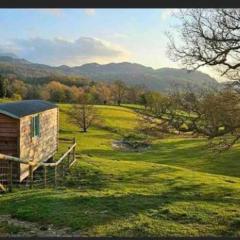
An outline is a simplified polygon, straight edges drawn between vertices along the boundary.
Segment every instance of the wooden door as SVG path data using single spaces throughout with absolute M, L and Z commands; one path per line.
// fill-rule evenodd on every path
M 9 117 L 2 114 L 0 114 L 0 153 L 3 154 L 12 156 L 19 157 L 18 149 L 19 129 L 19 121 L 15 119 Z M 4 185 L 5 185 L 8 179 L 9 169 L 9 161 L 4 160 L 0 160 L 0 183 Z M 17 181 L 19 178 L 19 164 L 14 162 L 13 167 L 13 173 L 14 181 Z

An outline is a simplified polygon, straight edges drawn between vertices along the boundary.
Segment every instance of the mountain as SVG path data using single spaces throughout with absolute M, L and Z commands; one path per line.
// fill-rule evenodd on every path
M 96 82 L 101 81 L 112 82 L 116 80 L 121 80 L 130 85 L 143 84 L 150 89 L 165 91 L 173 86 L 173 84 L 177 84 L 182 88 L 189 84 L 197 88 L 202 87 L 216 87 L 220 84 L 215 79 L 204 73 L 197 71 L 188 73 L 190 72 L 184 69 L 165 68 L 155 69 L 139 64 L 126 62 L 105 64 L 103 65 L 96 63 L 85 64 L 81 66 L 71 67 L 64 65 L 57 67 L 48 66 L 48 65 L 32 63 L 24 59 L 10 57 L 10 56 L 0 56 L 0 74 L 14 74 L 23 79 L 26 78 L 34 78 L 35 80 L 38 78 L 57 75 L 58 76 L 79 76 L 89 78 Z
M 11 53 L 1 52 L 0 50 L 0 55 L 1 57 L 5 57 L 18 58 L 15 54 Z
M 201 87 L 206 88 L 213 87 L 217 87 L 219 84 L 215 79 L 206 74 L 199 71 L 189 72 L 185 69 L 163 68 L 158 69 L 154 70 L 153 68 L 144 66 L 139 64 L 123 62 L 124 63 L 112 63 L 104 65 L 96 64 L 98 63 L 87 64 L 77 67 L 69 68 L 67 71 L 68 74 L 73 73 L 77 75 L 81 75 L 90 78 L 95 81 L 106 81 L 111 82 L 115 80 L 121 80 L 128 84 L 132 85 L 137 84 L 143 84 L 149 88 L 149 89 L 153 89 L 165 91 L 172 87 L 175 83 L 180 86 L 185 87 L 190 84 L 194 87 Z

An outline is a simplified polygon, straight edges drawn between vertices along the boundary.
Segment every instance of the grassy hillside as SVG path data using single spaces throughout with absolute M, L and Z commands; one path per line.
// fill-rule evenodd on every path
M 53 224 L 57 227 L 68 227 L 70 232 L 74 232 L 84 236 L 211 236 L 240 236 L 240 178 L 238 153 L 240 145 L 238 145 L 228 152 L 215 155 L 208 150 L 204 139 L 180 138 L 173 137 L 166 139 L 154 139 L 151 147 L 143 153 L 114 150 L 111 145 L 113 140 L 121 139 L 124 134 L 135 131 L 137 123 L 137 115 L 128 107 L 97 106 L 103 120 L 100 126 L 91 128 L 88 133 L 82 133 L 71 121 L 68 114 L 71 105 L 60 105 L 60 133 L 62 137 L 77 137 L 77 153 L 80 157 L 71 171 L 73 176 L 78 176 L 78 179 L 69 179 L 70 187 L 56 190 L 52 189 L 37 189 L 26 191 L 18 191 L 0 196 L 0 214 L 10 214 L 17 219 L 35 222 L 41 224 Z M 12 228 L 2 227 L 0 222 L 0 233 Z

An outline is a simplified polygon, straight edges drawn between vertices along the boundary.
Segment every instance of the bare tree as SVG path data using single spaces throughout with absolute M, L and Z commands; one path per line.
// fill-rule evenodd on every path
M 101 102 L 103 102 L 104 105 L 108 104 L 110 102 L 111 98 L 111 90 L 109 86 L 105 83 L 99 83 L 97 86 L 97 90 L 98 96 Z
M 170 42 L 168 47 L 170 59 L 182 63 L 188 70 L 195 70 L 205 66 L 215 69 L 223 76 L 227 77 L 228 79 L 237 81 L 239 86 L 240 80 L 240 9 L 188 9 L 186 10 L 180 10 L 177 16 L 181 22 L 178 33 L 178 41 L 170 34 L 168 34 Z M 176 99 L 177 112 L 182 111 L 183 114 L 173 117 L 173 123 L 180 126 L 181 131 L 184 125 L 185 131 L 190 131 L 197 132 L 206 136 L 212 140 L 216 139 L 220 140 L 218 145 L 226 149 L 230 147 L 240 139 L 240 103 L 239 88 L 233 88 L 231 85 L 220 91 L 205 92 L 198 96 L 194 93 L 189 91 L 183 94 L 172 94 Z
M 186 132 L 207 137 L 211 141 L 216 140 L 222 140 L 215 144 L 215 147 L 221 147 L 222 150 L 228 149 L 240 139 L 240 95 L 234 91 L 226 89 L 225 90 L 205 91 L 207 90 L 196 92 L 189 88 L 184 92 L 180 92 L 176 90 L 172 91 L 169 95 L 164 97 L 159 95 L 159 97 L 155 99 L 154 104 L 150 111 L 156 118 L 160 119 L 164 126 L 163 131 L 167 129 L 171 131 L 174 129 L 180 132 Z M 166 128 L 166 123 L 168 124 L 168 128 Z M 161 131 L 161 128 L 157 129 Z
M 89 104 L 90 100 L 90 98 L 88 94 L 83 94 L 79 99 L 79 103 L 81 104 L 77 104 L 73 105 L 72 109 L 70 113 L 70 114 L 72 118 L 72 122 L 76 124 L 78 126 L 84 131 L 82 132 L 87 132 L 88 128 L 93 124 L 98 122 L 100 118 L 97 113 L 97 109 L 92 105 Z
M 180 10 L 177 16 L 182 24 L 177 28 L 179 29 L 178 36 L 178 40 L 176 41 L 172 34 L 168 34 L 170 42 L 169 45 L 169 55 L 172 60 L 180 62 L 190 70 L 195 70 L 203 66 L 210 66 L 216 68 L 222 76 L 225 76 L 233 80 L 240 80 L 240 9 L 189 9 L 185 10 Z
M 127 94 L 126 92 L 126 97 L 128 101 L 128 102 L 133 103 L 139 103 L 143 100 L 142 97 L 146 91 L 147 88 L 146 87 L 144 84 L 136 84 L 133 86 L 128 87 Z
M 122 81 L 118 80 L 114 82 L 112 89 L 113 98 L 117 103 L 120 106 L 126 93 L 126 88 L 127 90 L 125 83 Z
M 98 117 L 95 107 L 93 105 L 83 104 L 75 104 L 77 105 L 73 105 L 73 107 L 71 113 L 72 120 L 75 124 L 81 128 L 83 132 L 87 132 L 88 128 L 94 123 L 97 121 Z

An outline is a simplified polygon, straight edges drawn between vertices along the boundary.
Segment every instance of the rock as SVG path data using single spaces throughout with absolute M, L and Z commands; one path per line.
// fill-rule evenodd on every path
M 108 213 L 108 210 L 106 210 L 102 211 L 99 213 L 104 214 Z
M 28 233 L 35 235 L 36 235 L 36 231 L 32 230 Z
M 42 231 L 45 231 L 49 229 L 48 226 L 43 225 L 42 227 L 41 225 L 39 229 Z

